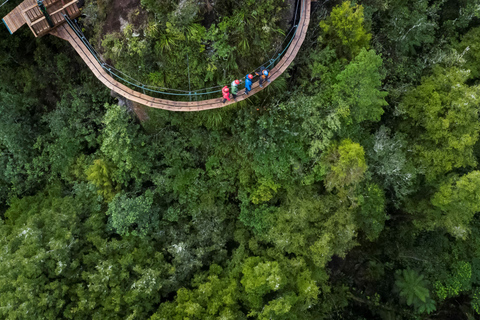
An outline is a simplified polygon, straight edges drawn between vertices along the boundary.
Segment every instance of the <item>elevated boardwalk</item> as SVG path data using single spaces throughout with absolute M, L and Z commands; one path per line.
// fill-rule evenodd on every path
M 69 42 L 74 48 L 90 69 L 101 82 L 110 89 L 120 95 L 130 100 L 149 107 L 173 111 L 198 111 L 221 108 L 234 103 L 233 99 L 223 105 L 221 96 L 217 99 L 189 102 L 168 100 L 152 97 L 134 90 L 117 81 L 108 74 L 88 49 L 87 49 L 82 41 L 70 26 L 64 24 L 59 27 L 50 33 Z M 295 58 L 305 38 L 310 20 L 310 16 L 311 0 L 302 0 L 301 10 L 302 12 L 296 33 L 289 48 L 283 57 L 275 67 L 271 70 L 270 77 L 271 81 L 277 79 L 289 66 Z M 251 95 L 255 94 L 261 90 L 257 82 L 255 82 L 249 95 L 244 95 L 244 88 L 238 92 L 237 102 L 247 99 Z
M 47 4 L 47 9 L 55 25 L 54 28 L 48 29 L 36 30 L 33 28 L 34 24 L 45 25 L 45 17 L 39 16 L 30 16 L 25 14 L 30 10 L 35 10 L 36 0 L 26 0 L 3 19 L 12 34 L 27 21 L 35 36 L 41 36 L 45 31 L 69 42 L 94 74 L 103 84 L 116 93 L 130 100 L 149 107 L 173 111 L 198 111 L 221 108 L 246 99 L 262 90 L 256 81 L 252 86 L 252 90 L 248 96 L 244 94 L 244 89 L 239 90 L 237 100 L 224 103 L 219 92 L 219 98 L 207 100 L 186 102 L 184 101 L 174 101 L 152 97 L 132 89 L 114 79 L 102 66 L 79 36 L 71 26 L 65 22 L 64 14 L 73 18 L 79 14 L 78 8 L 75 1 L 64 3 L 69 0 L 45 0 L 44 3 Z M 294 60 L 304 41 L 310 21 L 311 0 L 299 0 L 301 3 L 301 14 L 295 34 L 286 52 L 276 65 L 270 72 L 269 80 L 273 81 L 279 77 L 289 66 Z M 58 1 L 62 3 L 62 7 L 53 7 L 52 3 L 58 3 Z M 23 16 L 23 23 L 20 18 L 20 12 Z M 58 16 L 56 19 L 52 16 Z M 264 87 L 268 85 L 266 82 Z M 33 14 L 36 12 L 29 12 Z

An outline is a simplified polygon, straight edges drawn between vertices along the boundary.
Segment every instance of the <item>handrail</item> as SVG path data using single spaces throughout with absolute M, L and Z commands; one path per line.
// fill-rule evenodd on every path
M 143 91 L 157 94 L 173 96 L 177 96 L 194 97 L 215 94 L 221 92 L 221 88 L 226 85 L 215 86 L 210 88 L 206 88 L 193 90 L 183 90 L 157 87 L 145 84 L 139 81 L 106 63 L 97 53 L 80 29 L 68 16 L 64 14 L 64 17 L 68 24 L 78 36 L 87 48 L 104 69 L 112 76 L 116 78 L 120 81 Z M 281 45 L 283 45 L 292 31 L 295 30 L 294 34 L 284 49 L 275 59 L 273 58 L 278 51 L 269 59 L 267 63 L 262 64 L 262 66 L 267 64 L 269 62 L 266 68 L 269 69 L 277 62 L 278 62 L 285 52 L 287 51 L 293 40 L 297 31 L 298 25 L 295 23 L 298 17 L 297 14 L 299 13 L 298 8 L 300 2 L 306 0 L 298 0 L 295 11 L 294 20 L 293 18 L 294 24 L 285 38 Z M 219 88 L 218 90 L 213 90 L 204 92 L 200 92 L 209 89 L 214 89 Z M 257 67 L 252 74 L 261 67 Z M 170 91 L 177 91 L 177 93 L 173 92 L 167 92 Z M 119 75 L 120 72 L 123 75 Z
M 194 101 L 175 101 L 153 97 L 141 92 L 133 90 L 115 79 L 109 72 L 105 70 L 98 58 L 90 50 L 77 32 L 68 25 L 64 24 L 50 33 L 70 42 L 77 52 L 98 79 L 107 87 L 118 94 L 134 102 L 150 107 L 174 111 L 199 111 L 220 108 L 246 99 L 262 90 L 256 81 L 253 85 L 249 96 L 243 94 L 245 90 L 239 90 L 237 101 L 233 101 L 223 104 L 220 96 L 214 99 Z M 298 22 L 295 34 L 290 41 L 290 46 L 284 50 L 283 56 L 276 65 L 270 72 L 270 78 L 272 82 L 285 72 L 294 59 L 304 41 L 310 20 L 310 6 L 311 0 L 301 0 L 301 16 Z

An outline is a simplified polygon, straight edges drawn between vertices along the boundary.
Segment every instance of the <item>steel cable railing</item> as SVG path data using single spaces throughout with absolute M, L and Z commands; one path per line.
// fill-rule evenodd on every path
M 64 17 L 67 23 L 104 70 L 108 72 L 113 77 L 124 83 L 141 90 L 145 93 L 148 92 L 157 94 L 174 96 L 195 97 L 212 94 L 216 94 L 221 92 L 221 89 L 215 90 L 211 89 L 221 88 L 224 86 L 217 86 L 189 91 L 148 85 L 147 85 L 119 70 L 105 62 L 95 50 L 81 30 L 79 26 L 66 15 L 64 13 Z M 303 2 L 306 0 L 298 0 L 295 11 L 293 22 L 294 24 L 281 44 L 280 44 L 270 60 L 254 70 L 251 74 L 255 74 L 255 72 L 263 67 L 269 69 L 277 63 L 288 49 L 295 37 L 298 27 L 297 19 L 298 21 L 299 6 L 301 1 Z M 289 37 L 293 31 L 293 33 L 287 45 L 280 54 L 278 53 Z M 207 92 L 198 92 L 205 90 Z M 300 12 L 301 16 L 304 12 Z

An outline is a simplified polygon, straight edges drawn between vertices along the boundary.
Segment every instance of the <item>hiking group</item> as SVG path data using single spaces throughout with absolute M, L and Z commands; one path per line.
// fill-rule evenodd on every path
M 228 86 L 224 86 L 222 90 L 223 100 L 224 104 L 227 100 L 231 102 L 230 95 L 231 93 L 235 102 L 237 97 L 238 91 L 238 85 L 243 81 L 236 79 L 231 84 L 231 89 L 228 88 Z M 263 82 L 270 82 L 269 75 L 269 70 L 263 67 L 259 71 L 254 73 L 259 76 L 259 84 L 260 88 L 263 88 Z M 244 94 L 248 95 L 252 88 L 253 81 L 253 74 L 247 74 L 245 78 L 245 90 Z

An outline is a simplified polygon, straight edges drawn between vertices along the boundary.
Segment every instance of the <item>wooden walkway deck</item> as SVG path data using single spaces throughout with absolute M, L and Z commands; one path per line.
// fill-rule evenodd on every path
M 25 24 L 27 23 L 23 14 L 23 11 L 28 9 L 30 7 L 36 5 L 36 0 L 26 0 L 21 3 L 13 10 L 2 19 L 4 23 L 7 27 L 10 33 L 11 34 L 12 34 Z
M 146 106 L 173 111 L 198 111 L 221 108 L 234 103 L 233 98 L 231 102 L 222 103 L 222 98 L 191 102 L 175 101 L 168 100 L 152 97 L 133 90 L 115 80 L 106 72 L 70 26 L 63 24 L 50 33 L 69 42 L 99 80 L 106 86 L 118 94 L 130 100 Z M 302 13 L 295 36 L 289 48 L 283 57 L 275 67 L 271 70 L 270 77 L 271 81 L 277 79 L 289 66 L 293 61 L 297 54 L 305 38 L 310 20 L 310 16 L 311 0 L 303 0 L 301 9 Z M 237 102 L 247 99 L 251 95 L 255 94 L 261 90 L 257 82 L 255 82 L 249 95 L 244 95 L 244 88 L 238 92 Z

